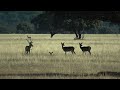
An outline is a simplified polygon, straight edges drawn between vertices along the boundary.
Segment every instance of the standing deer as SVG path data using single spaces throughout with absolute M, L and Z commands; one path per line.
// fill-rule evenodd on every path
M 75 55 L 74 49 L 76 49 L 72 46 L 69 46 L 65 47 L 64 43 L 61 43 L 63 51 L 65 52 L 65 56 L 66 54 L 66 52 L 72 52 L 72 55 L 74 53 Z
M 89 52 L 90 54 L 91 56 L 91 51 L 90 53 L 91 47 L 89 46 L 82 46 L 82 43 L 79 43 L 80 47 L 80 49 L 84 52 L 82 53 Z
M 30 54 L 31 47 L 33 47 L 33 43 L 32 45 L 33 42 L 31 40 L 30 42 L 26 39 L 29 44 L 29 46 L 26 46 L 25 49 L 25 53 L 28 54 L 29 53 Z

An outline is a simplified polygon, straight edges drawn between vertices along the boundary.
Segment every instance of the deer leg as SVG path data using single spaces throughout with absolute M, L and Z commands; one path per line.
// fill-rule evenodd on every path
M 84 50 L 83 52 L 83 56 L 85 54 Z
M 28 51 L 26 51 L 26 54 L 28 54 Z
M 77 54 L 75 52 L 74 50 L 74 54 Z
M 91 56 L 91 52 L 89 50 L 89 52 Z
M 76 54 L 73 50 L 72 53 L 72 54 Z
M 29 53 L 30 55 L 30 50 Z

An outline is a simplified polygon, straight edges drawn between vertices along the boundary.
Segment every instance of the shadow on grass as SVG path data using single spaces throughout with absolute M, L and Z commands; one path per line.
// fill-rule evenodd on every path
M 120 77 L 120 72 L 112 72 L 106 71 L 108 72 L 99 72 L 95 74 L 86 74 L 88 73 L 80 74 L 69 74 L 55 73 L 40 73 L 26 74 L 0 74 L 0 77 L 4 77 L 5 75 L 5 77 L 10 76 L 14 77 L 15 76 L 19 76 L 24 77 L 22 76 L 26 77 L 30 77 L 35 76 L 36 77 L 43 76 L 54 77 L 52 76 L 61 77 L 89 77 L 90 76 L 95 77 L 106 76 L 119 77 Z

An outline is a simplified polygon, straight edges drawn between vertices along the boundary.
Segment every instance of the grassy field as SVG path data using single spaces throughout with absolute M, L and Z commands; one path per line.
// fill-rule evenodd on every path
M 25 46 L 28 45 L 27 41 L 24 39 L 28 39 L 27 38 L 25 34 L 1 34 L 0 37 L 0 79 L 4 78 L 5 79 L 9 78 L 14 79 L 61 79 L 120 79 L 120 74 L 119 76 L 120 68 L 120 37 L 119 35 L 111 34 L 104 34 L 106 35 L 100 34 L 94 34 L 85 35 L 85 36 L 84 40 L 74 40 L 73 38 L 75 37 L 74 34 L 69 34 L 71 35 L 66 34 L 62 35 L 63 34 L 57 34 L 52 38 L 51 39 L 49 34 L 31 34 L 32 39 L 34 47 L 32 48 L 31 53 L 30 55 L 25 55 L 24 50 Z M 62 49 L 61 42 L 65 42 L 65 46 L 74 46 L 76 54 L 75 55 L 70 53 L 65 54 Z M 92 56 L 91 54 L 90 56 L 88 52 L 85 56 L 80 49 L 79 44 L 81 42 L 86 46 L 91 46 L 92 48 L 91 53 L 92 51 Z M 50 55 L 49 52 L 54 52 L 53 55 Z M 105 76 L 100 74 L 104 72 Z

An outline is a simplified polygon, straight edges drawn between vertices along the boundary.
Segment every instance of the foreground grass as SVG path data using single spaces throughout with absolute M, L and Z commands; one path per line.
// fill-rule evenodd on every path
M 31 34 L 32 39 L 34 43 L 33 44 L 34 46 L 30 55 L 25 55 L 24 53 L 24 49 L 26 45 L 28 45 L 27 41 L 24 39 L 26 39 L 26 35 L 25 34 L 19 35 L 12 34 L 8 35 L 4 34 L 0 35 L 0 78 L 36 78 L 34 79 L 42 78 L 46 78 L 50 79 L 53 78 L 62 78 L 60 79 L 67 78 L 76 78 L 76 79 L 80 78 L 84 79 L 89 78 L 96 79 L 103 78 L 107 79 L 112 78 L 118 78 L 120 77 L 105 76 L 101 76 L 97 77 L 91 76 L 84 77 L 78 76 L 85 73 L 90 74 L 95 74 L 102 71 L 120 72 L 120 46 L 120 39 L 119 35 L 110 34 L 106 35 L 85 35 L 85 39 L 83 40 L 73 40 L 74 36 L 73 34 L 67 35 L 69 34 L 61 35 L 59 34 L 54 37 L 51 39 L 49 34 L 41 35 L 35 35 Z M 71 55 L 73 54 L 69 53 L 68 52 L 66 56 L 63 51 L 61 46 L 61 42 L 65 42 L 66 47 L 67 46 L 74 46 L 75 48 L 76 55 Z M 79 43 L 81 43 L 82 42 L 84 46 L 85 45 L 90 45 L 92 48 L 92 53 L 91 57 L 87 52 L 87 55 L 83 55 L 83 54 L 79 47 Z M 74 76 L 56 75 L 51 76 L 47 75 L 44 75 L 47 73 L 53 73 L 77 75 L 76 77 Z M 53 51 L 54 52 L 52 56 L 50 54 L 49 56 L 49 51 Z M 35 75 L 26 75 L 25 77 L 25 74 L 37 74 Z M 8 75 L 11 74 L 13 75 Z M 39 74 L 41 75 L 36 75 Z

